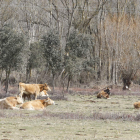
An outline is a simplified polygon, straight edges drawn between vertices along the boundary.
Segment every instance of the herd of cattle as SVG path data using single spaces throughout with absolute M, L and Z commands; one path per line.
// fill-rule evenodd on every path
M 55 102 L 48 97 L 48 95 L 47 91 L 50 91 L 51 90 L 47 84 L 46 83 L 44 84 L 29 84 L 21 83 L 21 81 L 19 84 L 19 88 L 20 94 L 15 97 L 9 97 L 2 99 L 0 99 L 0 109 L 19 109 L 36 110 L 42 110 L 49 105 L 55 104 Z M 37 101 L 37 97 L 39 96 L 45 96 L 48 98 L 40 100 L 38 99 Z M 26 96 L 30 101 L 27 102 L 23 102 L 23 97 L 25 101 Z M 31 100 L 31 95 L 34 95 L 35 99 L 36 100 Z M 19 107 L 16 106 L 19 105 Z
M 49 96 L 47 92 L 47 91 L 51 91 L 51 90 L 47 84 L 27 84 L 19 82 L 19 88 L 20 94 L 15 96 L 16 97 L 7 97 L 3 99 L 0 99 L 0 109 L 19 109 L 36 110 L 42 110 L 49 105 L 55 104 L 56 103 L 47 96 Z M 99 92 L 98 91 L 97 98 L 101 98 L 110 99 L 109 97 L 110 93 L 110 89 L 108 88 L 106 88 L 106 89 Z M 135 102 L 134 104 L 134 108 L 140 108 L 140 102 Z M 37 99 L 38 96 L 46 96 L 46 99 Z M 34 95 L 35 100 L 32 100 L 31 102 L 31 96 Z M 27 96 L 28 102 L 25 102 L 25 99 Z M 24 97 L 24 101 L 23 103 L 23 99 Z

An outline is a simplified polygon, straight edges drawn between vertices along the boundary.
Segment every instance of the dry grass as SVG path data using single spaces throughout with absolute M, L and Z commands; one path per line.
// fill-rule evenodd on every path
M 112 140 L 116 139 L 122 140 L 126 139 L 129 140 L 136 139 L 136 140 L 140 138 L 139 133 L 140 127 L 139 123 L 140 119 L 140 114 L 138 109 L 134 109 L 133 104 L 136 101 L 140 100 L 139 93 L 127 92 L 125 93 L 121 91 L 112 91 L 113 93 L 110 100 L 104 99 L 97 99 L 95 94 L 83 94 L 81 90 L 80 93 L 66 94 L 65 97 L 56 94 L 49 98 L 55 99 L 57 105 L 53 106 L 49 106 L 43 111 L 38 111 L 16 110 L 0 110 L 0 139 L 15 140 L 45 140 L 43 139 L 52 140 L 86 140 L 84 139 L 91 140 Z

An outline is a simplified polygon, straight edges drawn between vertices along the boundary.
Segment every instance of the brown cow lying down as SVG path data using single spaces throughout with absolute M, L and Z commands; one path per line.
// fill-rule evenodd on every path
M 135 102 L 134 104 L 134 108 L 138 108 L 136 109 L 140 108 L 140 102 Z
M 38 98 L 36 97 L 40 95 L 40 91 L 41 92 L 44 90 L 48 91 L 48 90 L 52 91 L 51 90 L 47 84 L 46 83 L 44 84 L 29 84 L 21 83 L 20 81 L 19 86 L 20 95 L 22 98 L 23 93 L 33 95 L 35 95 L 35 100 Z
M 20 96 L 17 95 L 16 97 L 9 97 L 2 99 L 0 99 L 0 109 L 19 109 L 19 108 L 15 106 L 18 106 L 16 105 L 23 104 L 23 102 Z
M 110 93 L 110 89 L 108 88 L 104 90 L 103 90 L 97 94 L 97 98 L 102 98 L 102 97 L 106 99 L 111 99 L 109 97 Z
M 47 99 L 39 100 L 35 100 L 23 103 L 20 108 L 21 109 L 34 110 L 42 110 L 46 108 L 44 107 L 48 107 L 46 106 L 54 104 L 56 103 L 48 97 Z
M 31 94 L 27 94 L 23 93 L 22 98 L 24 98 L 24 102 L 26 97 L 27 97 L 28 101 L 30 100 L 31 102 Z M 47 96 L 48 97 L 49 96 L 46 90 L 42 90 L 44 91 L 40 92 L 40 96 Z

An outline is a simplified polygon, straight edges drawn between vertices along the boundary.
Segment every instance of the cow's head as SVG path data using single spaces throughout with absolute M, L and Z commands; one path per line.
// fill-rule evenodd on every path
M 45 83 L 42 87 L 41 91 L 46 90 L 47 91 L 51 91 L 50 87 Z
M 45 106 L 51 105 L 55 105 L 55 102 L 48 97 L 49 98 L 45 99 Z
M 47 96 L 48 97 L 49 96 L 46 90 L 42 90 L 44 91 L 40 92 L 40 96 Z
M 106 92 L 109 96 L 110 94 L 110 89 L 108 88 L 103 91 Z
M 17 104 L 23 104 L 23 101 L 21 97 L 22 96 L 16 95 L 15 100 L 16 98 Z

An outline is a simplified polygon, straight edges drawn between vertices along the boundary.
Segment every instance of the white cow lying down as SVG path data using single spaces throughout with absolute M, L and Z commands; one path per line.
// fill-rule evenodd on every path
M 27 102 L 23 103 L 20 107 L 20 109 L 34 110 L 42 110 L 46 108 L 44 107 L 48 107 L 46 106 L 54 104 L 56 103 L 48 97 L 47 99 L 38 100 L 34 100 Z
M 0 99 L 0 109 L 18 109 L 20 108 L 16 107 L 17 105 L 22 104 L 23 104 L 23 101 L 21 97 L 17 95 L 16 97 L 7 97 L 3 99 Z

